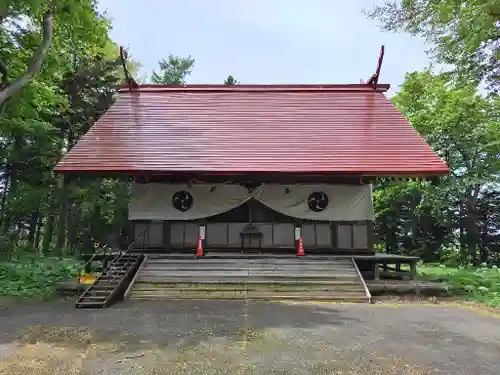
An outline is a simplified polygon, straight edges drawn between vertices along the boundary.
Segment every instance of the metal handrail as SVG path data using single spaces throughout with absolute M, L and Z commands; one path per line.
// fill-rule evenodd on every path
M 85 270 L 88 265 L 96 258 L 97 254 L 98 253 L 94 253 L 90 259 L 82 266 L 81 270 Z M 80 270 L 79 276 L 81 275 L 81 271 Z
M 95 247 L 94 252 L 89 260 L 82 266 L 78 276 L 80 277 L 82 272 L 81 270 L 85 270 L 90 263 L 99 255 L 104 255 L 106 254 L 101 254 L 97 253 L 98 248 L 96 248 Z M 103 247 L 102 245 L 101 248 L 108 246 L 106 243 Z
M 148 255 L 146 254 L 145 253 L 144 258 L 141 264 L 138 268 L 136 272 L 127 289 L 124 294 L 124 299 L 128 298 L 133 286 L 138 278 L 142 269 L 145 265 L 146 264 L 148 259 Z
M 369 304 L 370 302 L 371 304 L 371 299 L 372 297 L 370 292 L 362 275 L 360 271 L 354 258 L 352 256 L 351 260 L 358 275 L 358 276 L 361 280 L 363 287 L 364 288 L 366 297 L 368 297 Z
M 127 248 L 124 252 L 121 252 L 121 254 L 116 256 L 106 268 L 107 269 L 103 270 L 103 274 L 101 275 L 105 275 L 107 273 L 106 270 L 111 267 L 112 264 L 117 261 L 121 259 L 124 255 L 129 253 L 133 246 L 139 238 L 140 238 L 146 233 L 147 229 L 146 229 L 141 232 L 141 233 Z M 98 279 L 96 279 L 93 283 L 88 286 L 83 293 L 79 294 L 77 298 L 78 302 L 82 296 L 83 296 L 94 286 Z M 115 280 L 115 275 L 113 275 L 111 280 Z
M 139 236 L 133 240 L 131 244 L 128 246 L 126 250 L 122 252 L 113 259 L 108 267 L 111 267 L 112 264 L 119 261 L 124 256 L 127 254 L 129 254 L 133 246 L 137 241 L 139 239 L 146 233 L 148 229 L 144 229 Z M 116 276 L 117 275 L 110 275 L 112 276 L 111 280 L 115 280 Z

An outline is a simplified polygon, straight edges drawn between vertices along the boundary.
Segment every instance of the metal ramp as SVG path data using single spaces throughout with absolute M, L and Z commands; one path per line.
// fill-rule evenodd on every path
M 128 297 L 132 299 L 154 300 L 163 299 L 243 299 L 266 300 L 306 300 L 352 302 L 370 302 L 371 296 L 355 262 L 352 257 L 308 256 L 299 258 L 291 256 L 232 256 L 228 254 L 221 256 L 207 256 L 197 259 L 192 256 L 171 256 L 151 255 L 144 261 L 136 275 Z
M 108 306 L 112 303 L 122 298 L 132 279 L 135 273 L 139 267 L 144 257 L 143 255 L 133 254 L 126 252 L 117 256 L 108 266 L 104 271 L 88 289 L 86 289 L 78 299 L 76 303 L 76 308 L 103 308 Z

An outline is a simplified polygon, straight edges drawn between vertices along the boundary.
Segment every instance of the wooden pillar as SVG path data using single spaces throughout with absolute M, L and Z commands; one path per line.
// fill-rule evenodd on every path
M 410 262 L 410 271 L 412 280 L 415 280 L 415 285 L 416 293 L 419 298 L 420 295 L 420 285 L 418 281 L 416 266 L 417 266 L 417 262 L 414 260 Z
M 416 261 L 412 261 L 410 264 L 410 269 L 411 277 L 412 279 L 416 279 L 417 275 L 416 265 Z
M 375 253 L 374 247 L 375 239 L 375 234 L 374 230 L 373 221 L 369 220 L 370 221 L 366 221 L 367 231 L 367 239 L 368 249 L 371 253 Z
M 165 251 L 169 252 L 170 250 L 170 222 L 166 221 L 163 221 L 163 246 L 165 250 Z
M 330 222 L 331 234 L 331 238 L 332 250 L 334 251 L 338 251 L 338 238 L 337 240 L 338 233 L 337 222 Z
M 378 265 L 375 261 L 374 266 L 374 279 L 376 280 L 380 280 L 379 269 Z

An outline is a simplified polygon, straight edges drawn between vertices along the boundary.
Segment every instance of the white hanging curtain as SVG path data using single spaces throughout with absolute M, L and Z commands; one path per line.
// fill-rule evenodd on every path
M 247 188 L 240 185 L 228 184 L 168 184 L 155 183 L 139 184 L 133 183 L 132 188 L 129 209 L 129 220 L 195 220 L 220 214 L 226 212 L 243 204 L 250 199 L 254 198 L 271 209 L 288 216 L 310 220 L 335 221 L 351 221 L 374 220 L 371 185 L 336 185 L 322 184 L 288 185 L 272 184 L 264 185 L 250 192 Z
M 374 214 L 372 196 L 372 185 L 313 184 L 293 185 L 267 184 L 254 197 L 263 204 L 278 212 L 292 217 L 310 220 L 341 221 L 351 221 L 374 220 Z
M 254 195 L 258 190 L 251 192 L 246 188 L 240 185 L 226 184 L 186 184 L 173 184 L 151 183 L 141 184 L 133 183 L 132 185 L 129 209 L 129 220 L 194 220 L 216 215 L 226 212 L 243 204 Z

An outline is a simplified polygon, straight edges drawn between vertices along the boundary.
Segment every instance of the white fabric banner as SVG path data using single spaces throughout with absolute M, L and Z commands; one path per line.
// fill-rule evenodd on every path
M 373 220 L 372 185 L 310 184 L 294 185 L 266 184 L 251 192 L 243 186 L 232 184 L 167 184 L 156 183 L 140 184 L 133 183 L 132 187 L 129 210 L 129 220 L 192 220 L 209 217 L 226 212 L 243 204 L 249 199 L 254 198 L 271 209 L 288 216 L 310 220 L 335 221 L 350 221 Z
M 132 185 L 129 209 L 129 220 L 193 220 L 221 214 L 241 205 L 253 196 L 244 186 L 229 184 L 190 184 L 173 184 L 151 183 L 141 184 L 133 183 Z M 186 196 L 185 191 L 192 197 Z
M 372 185 L 364 185 L 323 184 L 319 185 L 310 184 L 298 185 L 289 185 L 269 184 L 264 186 L 255 197 L 261 203 L 278 212 L 288 216 L 310 220 L 339 221 L 353 221 L 374 220 L 374 215 L 372 196 Z

